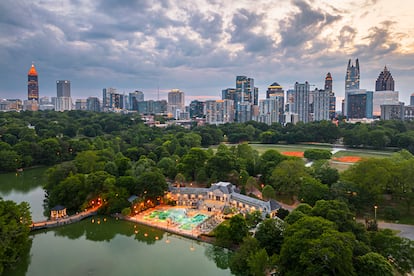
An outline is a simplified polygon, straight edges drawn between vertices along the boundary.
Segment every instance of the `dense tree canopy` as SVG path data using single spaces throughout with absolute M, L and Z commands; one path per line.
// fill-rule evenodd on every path
M 12 267 L 16 262 L 30 251 L 31 240 L 29 238 L 29 227 L 32 223 L 31 219 L 30 210 L 28 203 L 24 202 L 17 204 L 15 202 L 7 200 L 6 201 L 0 198 L 0 270 L 0 275 L 5 268 Z

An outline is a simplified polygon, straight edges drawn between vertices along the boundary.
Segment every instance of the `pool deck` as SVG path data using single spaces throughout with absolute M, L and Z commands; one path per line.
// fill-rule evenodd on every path
M 194 209 L 189 209 L 184 207 L 176 206 L 170 206 L 162 205 L 147 210 L 136 215 L 132 216 L 126 216 L 118 215 L 118 217 L 129 221 L 138 223 L 159 229 L 164 230 L 164 231 L 182 236 L 192 239 L 201 240 L 200 238 L 201 234 L 207 233 L 211 231 L 211 229 L 203 230 L 198 226 L 191 230 L 187 230 L 179 228 L 180 224 L 171 223 L 173 224 L 168 224 L 164 221 L 158 221 L 155 219 L 150 220 L 146 218 L 154 211 L 164 211 L 170 209 L 186 209 L 188 214 L 191 216 L 198 214 L 205 214 L 209 217 L 217 215 L 217 213 L 210 212 Z

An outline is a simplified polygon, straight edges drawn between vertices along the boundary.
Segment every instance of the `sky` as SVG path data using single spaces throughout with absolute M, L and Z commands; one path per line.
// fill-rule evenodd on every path
M 400 100 L 409 103 L 409 97 L 414 91 L 414 1 L 400 0 L 244 0 L 76 0 L 0 0 L 0 98 L 27 98 L 27 74 L 33 61 L 39 75 L 39 96 L 56 96 L 56 80 L 71 80 L 72 99 L 94 96 L 102 97 L 102 88 L 113 87 L 120 93 L 128 93 L 138 89 L 144 92 L 146 99 L 166 99 L 168 91 L 178 88 L 184 92 L 187 104 L 192 100 L 220 99 L 222 89 L 234 87 L 236 76 L 244 75 L 255 79 L 255 86 L 259 88 L 259 98 L 263 98 L 268 85 L 277 82 L 286 90 L 293 88 L 295 82 L 302 83 L 306 81 L 318 88 L 323 88 L 326 74 L 330 72 L 333 78 L 333 87 L 339 102 L 344 96 L 344 80 L 348 60 L 358 58 L 360 63 L 361 83 L 360 88 L 374 91 L 376 78 L 386 65 L 395 79 L 395 90 L 400 91 Z

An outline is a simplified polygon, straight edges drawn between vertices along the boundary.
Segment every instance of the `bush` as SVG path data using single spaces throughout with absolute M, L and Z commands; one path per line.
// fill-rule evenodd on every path
M 328 150 L 318 149 L 310 149 L 304 151 L 304 157 L 311 160 L 316 160 L 329 159 L 332 157 L 332 153 Z
M 400 213 L 395 208 L 388 206 L 384 208 L 384 216 L 386 220 L 398 220 L 400 217 Z

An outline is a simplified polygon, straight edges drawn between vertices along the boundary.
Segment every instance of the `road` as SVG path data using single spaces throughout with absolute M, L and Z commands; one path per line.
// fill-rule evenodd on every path
M 393 223 L 388 223 L 380 221 L 378 221 L 378 227 L 381 229 L 387 228 L 388 229 L 399 231 L 398 236 L 407 238 L 411 240 L 414 240 L 414 225 L 397 224 Z

